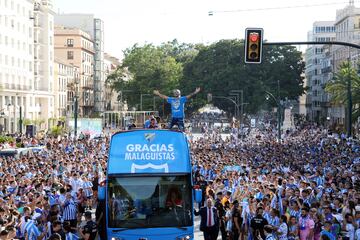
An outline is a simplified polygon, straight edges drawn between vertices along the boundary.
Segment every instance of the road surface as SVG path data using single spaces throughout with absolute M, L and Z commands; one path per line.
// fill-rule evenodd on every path
M 194 227 L 194 240 L 202 240 L 204 239 L 203 234 L 199 229 L 200 225 L 200 218 L 199 216 L 195 216 Z M 221 234 L 219 231 L 218 240 L 221 240 Z

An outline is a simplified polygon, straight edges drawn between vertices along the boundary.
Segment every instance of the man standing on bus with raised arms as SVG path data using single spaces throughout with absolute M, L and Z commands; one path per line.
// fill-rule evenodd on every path
M 161 94 L 158 90 L 154 90 L 154 94 L 166 100 L 170 105 L 171 103 L 171 110 L 172 116 L 171 121 L 169 126 L 170 130 L 174 125 L 177 125 L 180 130 L 184 132 L 184 116 L 185 118 L 184 109 L 185 103 L 186 103 L 188 99 L 197 94 L 201 90 L 198 86 L 194 92 L 186 96 L 181 96 L 181 92 L 178 88 L 173 91 L 175 97 L 171 97 Z

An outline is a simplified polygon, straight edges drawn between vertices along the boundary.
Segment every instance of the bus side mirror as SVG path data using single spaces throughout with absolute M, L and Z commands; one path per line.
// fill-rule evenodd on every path
M 202 202 L 202 191 L 199 186 L 194 186 L 194 198 L 195 202 L 200 203 Z
M 100 183 L 98 187 L 98 199 L 101 200 L 105 200 L 106 192 L 106 186 L 105 181 L 101 183 Z

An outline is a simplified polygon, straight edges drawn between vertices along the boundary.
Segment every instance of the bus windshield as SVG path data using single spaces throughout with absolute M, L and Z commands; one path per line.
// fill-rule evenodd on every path
M 181 227 L 192 226 L 192 207 L 190 175 L 171 175 L 167 176 L 143 176 L 121 177 L 113 177 L 109 176 L 108 183 L 108 222 L 110 228 L 141 228 L 164 227 Z

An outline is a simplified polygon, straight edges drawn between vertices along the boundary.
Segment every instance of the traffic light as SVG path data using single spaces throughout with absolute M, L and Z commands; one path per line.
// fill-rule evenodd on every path
M 245 63 L 253 63 L 257 64 L 261 63 L 262 59 L 262 51 L 263 33 L 263 29 L 261 28 L 247 28 L 245 31 Z

